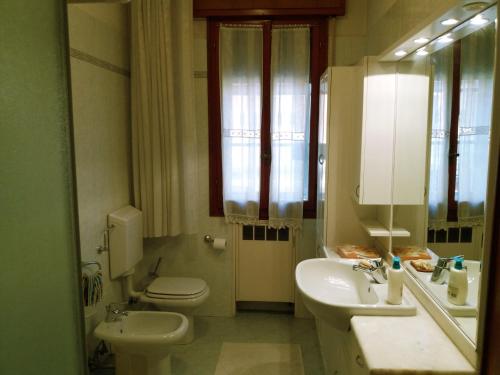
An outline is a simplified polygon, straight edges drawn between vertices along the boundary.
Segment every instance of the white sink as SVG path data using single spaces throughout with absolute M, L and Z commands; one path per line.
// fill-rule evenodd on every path
M 297 286 L 304 300 L 306 307 L 319 319 L 324 321 L 338 329 L 347 330 L 352 315 L 397 315 L 408 316 L 416 314 L 416 307 L 404 297 L 402 305 L 391 305 L 386 302 L 387 284 L 375 284 L 370 281 L 368 276 L 361 272 L 352 270 L 352 262 L 344 262 L 331 259 L 311 259 L 300 262 L 297 266 L 295 275 Z
M 475 317 L 477 314 L 477 305 L 480 282 L 480 261 L 465 260 L 463 263 L 466 268 L 467 266 L 468 288 L 468 293 L 466 303 L 460 306 L 450 303 L 447 298 L 448 278 L 447 276 L 445 284 L 438 284 L 431 282 L 432 273 L 419 272 L 411 265 L 409 260 L 404 262 L 405 267 L 437 298 L 442 305 L 452 316 L 459 317 Z M 453 267 L 454 263 L 452 260 L 449 267 Z M 436 264 L 437 258 L 430 263 Z

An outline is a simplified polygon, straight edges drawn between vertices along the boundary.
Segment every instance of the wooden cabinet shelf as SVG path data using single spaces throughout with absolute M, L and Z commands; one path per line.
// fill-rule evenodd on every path
M 361 220 L 361 224 L 365 231 L 372 237 L 388 237 L 391 235 L 391 231 L 386 227 L 379 222 L 375 220 Z M 393 227 L 392 232 L 392 237 L 410 237 L 410 232 L 404 228 L 398 227 Z

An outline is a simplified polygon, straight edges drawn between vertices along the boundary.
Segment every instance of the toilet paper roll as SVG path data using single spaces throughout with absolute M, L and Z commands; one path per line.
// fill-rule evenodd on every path
M 226 247 L 226 239 L 224 238 L 215 238 L 213 242 L 213 248 L 216 249 L 224 250 Z

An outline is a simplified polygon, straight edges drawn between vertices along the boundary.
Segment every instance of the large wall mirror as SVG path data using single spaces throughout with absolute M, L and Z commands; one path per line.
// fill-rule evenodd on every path
M 477 339 L 477 324 L 483 255 L 484 224 L 488 175 L 488 159 L 490 147 L 494 68 L 495 64 L 496 6 L 484 10 L 481 14 L 459 25 L 451 32 L 441 36 L 398 63 L 398 92 L 414 92 L 419 83 L 428 87 L 428 115 L 427 144 L 417 146 L 426 148 L 426 192 L 423 204 L 403 206 L 394 204 L 394 222 L 409 229 L 411 236 L 406 238 L 393 238 L 393 248 L 400 247 L 427 249 L 430 259 L 414 262 L 408 260 L 403 262 L 409 272 L 457 324 L 474 344 Z M 450 271 L 454 266 L 458 255 L 467 273 L 468 289 L 465 304 L 456 303 L 448 296 Z M 398 101 L 406 101 L 406 106 L 413 98 L 398 94 Z

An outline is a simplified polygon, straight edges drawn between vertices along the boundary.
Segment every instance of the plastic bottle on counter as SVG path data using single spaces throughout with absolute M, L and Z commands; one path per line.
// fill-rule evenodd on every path
M 388 271 L 388 286 L 387 301 L 389 304 L 398 305 L 402 303 L 403 285 L 403 271 L 401 268 L 400 257 L 394 255 L 392 266 Z
M 454 260 L 455 261 L 454 266 L 450 270 L 448 286 L 447 293 L 447 297 L 449 302 L 455 305 L 464 305 L 466 301 L 468 293 L 468 283 L 467 272 L 463 265 L 463 258 L 459 257 L 455 257 Z

